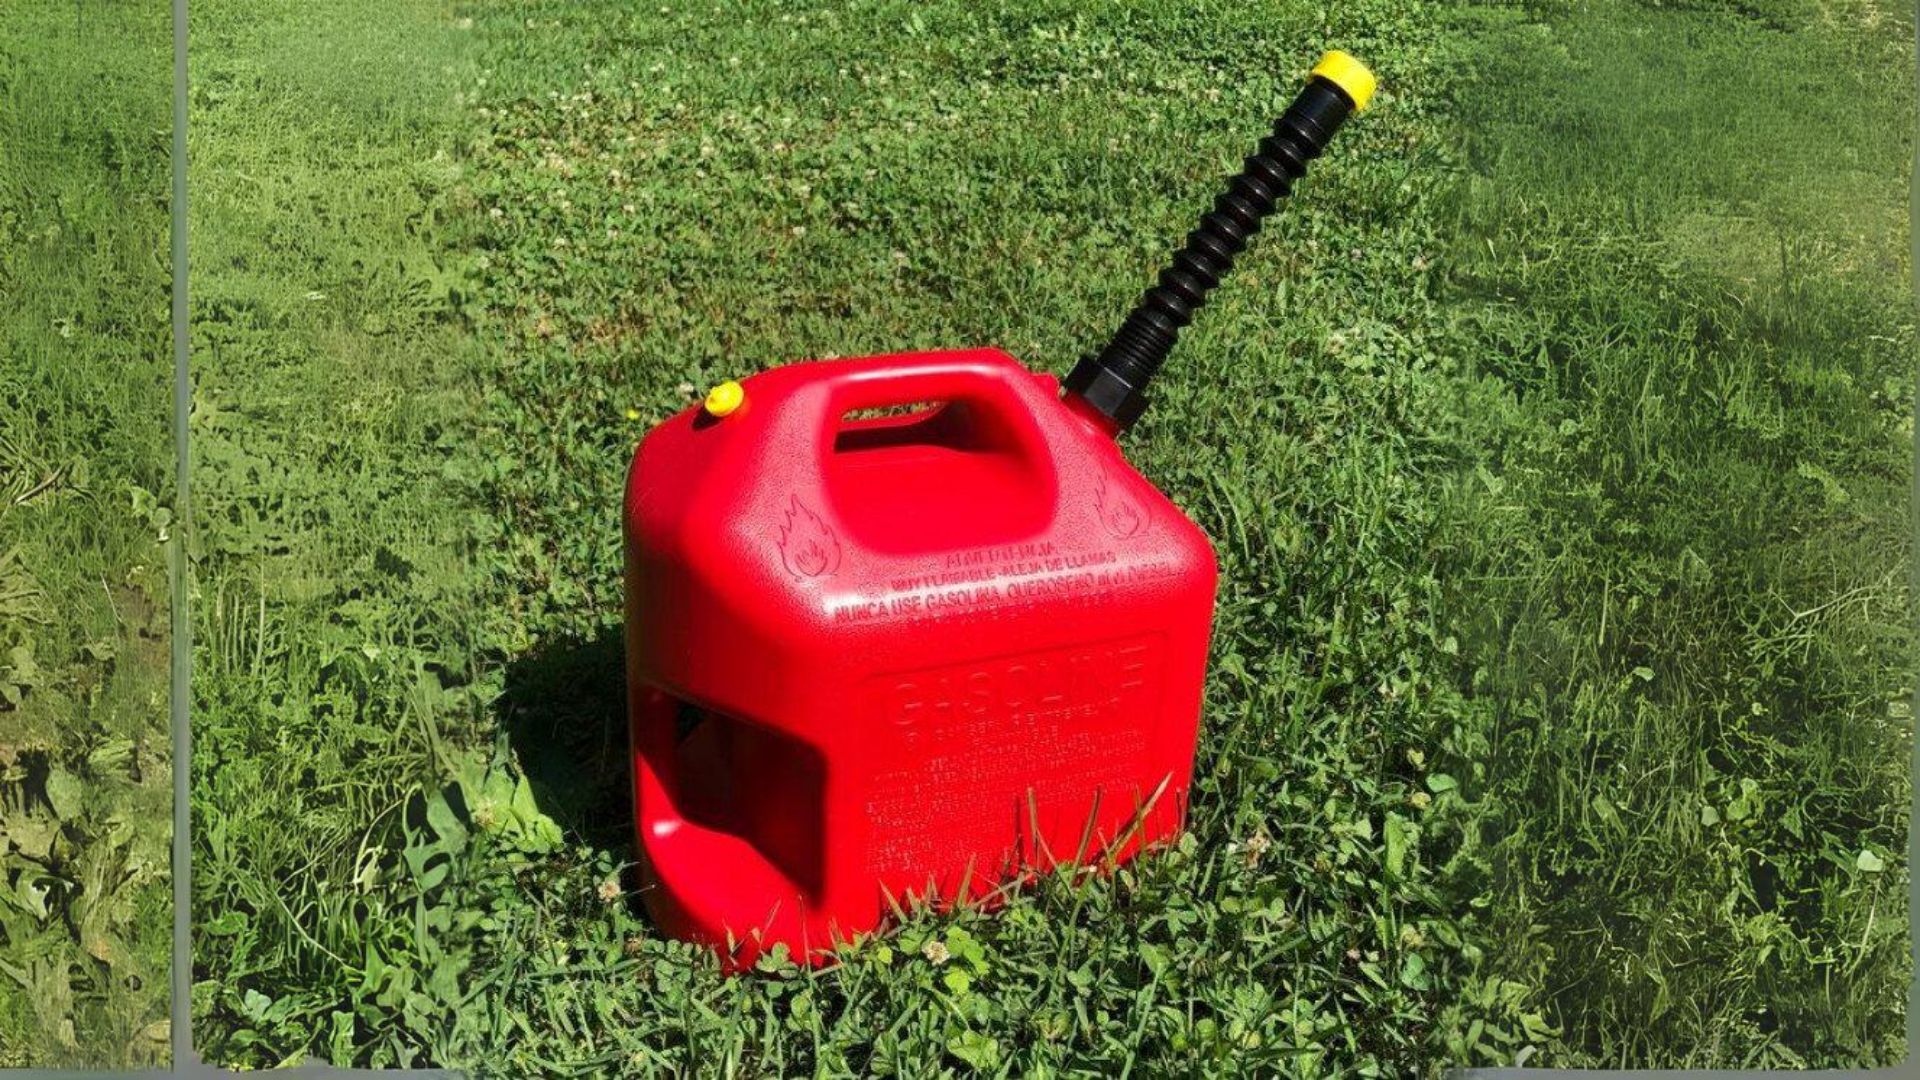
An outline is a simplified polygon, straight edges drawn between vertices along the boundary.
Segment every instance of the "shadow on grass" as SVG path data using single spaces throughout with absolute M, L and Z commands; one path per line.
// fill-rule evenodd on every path
M 527 776 L 537 804 L 569 834 L 600 848 L 631 852 L 632 845 L 628 745 L 625 723 L 625 679 L 621 630 L 617 625 L 604 627 L 589 639 L 572 636 L 554 638 L 515 660 L 509 667 L 499 713 L 515 756 Z

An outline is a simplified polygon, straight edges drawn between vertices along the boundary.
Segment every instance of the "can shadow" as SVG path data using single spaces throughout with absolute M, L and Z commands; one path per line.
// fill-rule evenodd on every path
M 632 848 L 631 809 L 622 633 L 618 625 L 603 627 L 591 638 L 568 636 L 551 639 L 511 662 L 497 710 L 514 754 L 542 811 L 571 835 L 597 847 L 626 852 Z

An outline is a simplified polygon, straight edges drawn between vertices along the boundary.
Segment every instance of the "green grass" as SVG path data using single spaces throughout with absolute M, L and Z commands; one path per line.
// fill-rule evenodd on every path
M 413 973 L 413 901 L 395 891 L 399 834 L 410 801 L 437 773 L 432 728 L 449 717 L 438 679 L 466 679 L 482 656 L 473 637 L 488 619 L 469 563 L 486 524 L 454 500 L 442 472 L 479 414 L 447 294 L 436 287 L 443 232 L 438 196 L 459 174 L 443 139 L 456 121 L 445 22 L 418 4 L 395 11 L 357 3 L 198 4 L 194 21 L 191 160 L 195 409 L 191 425 L 197 539 L 195 849 L 196 1009 L 219 997 L 223 1025 L 200 1036 L 220 1058 L 262 1063 L 310 1042 L 346 1061 L 355 1045 L 425 1036 L 405 1023 L 408 987 L 386 988 L 367 972 L 384 955 Z M 367 1013 L 358 1034 L 332 1045 L 341 1004 L 350 1035 L 356 1005 Z M 252 1027 L 273 1034 L 264 1049 Z
M 1522 28 L 1517 48 L 1486 60 L 1458 278 L 1486 342 L 1475 365 L 1505 386 L 1514 426 L 1487 444 L 1465 489 L 1464 529 L 1503 540 L 1501 558 L 1462 597 L 1481 693 L 1507 703 L 1493 744 L 1486 802 L 1499 870 L 1493 953 L 1512 976 L 1549 994 L 1574 1062 L 1603 1064 L 1787 1066 L 1899 1061 L 1908 954 L 1903 873 L 1913 655 L 1907 573 L 1915 338 L 1907 267 L 1906 174 L 1912 158 L 1912 22 L 1862 5 L 1814 11 L 1790 6 L 1731 21 L 1722 9 L 1633 14 L 1601 6 Z
M 1904 946 L 1902 832 L 1910 619 L 1899 564 L 1912 397 L 1903 235 L 1911 26 L 1871 10 L 1578 8 L 1030 3 L 1008 12 L 953 5 L 408 4 L 203 4 L 195 25 L 196 641 L 196 1031 L 215 1060 L 261 1066 L 312 1054 L 349 1064 L 465 1063 L 516 1076 L 680 1069 L 727 1074 L 964 1072 L 1411 1074 L 1456 1064 L 1857 1064 L 1898 1060 Z M 923 916 L 830 971 L 722 979 L 700 951 L 661 939 L 618 887 L 630 857 L 621 715 L 618 490 L 635 438 L 712 381 L 801 358 L 988 343 L 1057 371 L 1110 329 L 1321 48 L 1338 43 L 1374 63 L 1386 85 L 1186 339 L 1128 453 L 1215 538 L 1223 579 L 1190 835 L 1106 881 L 1050 881 L 996 915 Z M 1775 144 L 1814 123 L 1843 151 Z
M 0 28 L 0 1066 L 130 1066 L 165 1062 L 169 930 L 168 579 L 173 467 L 168 336 L 169 26 L 164 9 L 89 2 L 12 4 Z

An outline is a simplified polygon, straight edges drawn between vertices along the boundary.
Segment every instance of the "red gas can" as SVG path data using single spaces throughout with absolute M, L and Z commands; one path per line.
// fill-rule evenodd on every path
M 651 431 L 636 452 L 626 494 L 628 675 L 637 826 L 647 904 L 665 932 L 727 949 L 736 965 L 779 942 L 809 961 L 879 924 L 896 902 L 977 898 L 1026 873 L 1096 856 L 1122 860 L 1179 828 L 1192 770 L 1217 569 L 1204 534 L 1121 457 L 1114 439 L 1145 407 L 1144 389 L 1183 327 L 1279 198 L 1371 88 L 1371 76 L 1344 54 L 1332 53 L 1112 340 L 1059 384 L 990 349 L 794 364 L 732 383 Z
M 1161 839 L 1177 827 L 1193 756 L 1215 579 L 1214 561 L 1203 533 L 1121 458 L 1111 437 L 1061 403 L 1054 379 L 1033 375 L 999 351 L 977 350 L 790 365 L 744 380 L 744 402 L 724 417 L 693 409 L 651 431 L 637 453 L 628 490 L 631 673 L 639 835 L 650 877 L 647 902 L 669 933 L 715 943 L 755 937 L 806 953 L 876 927 L 892 898 L 979 896 L 1022 868 Z M 862 418 L 859 412 L 920 404 L 907 414 Z

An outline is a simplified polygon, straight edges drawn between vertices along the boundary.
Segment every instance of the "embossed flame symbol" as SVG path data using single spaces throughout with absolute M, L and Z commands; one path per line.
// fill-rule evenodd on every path
M 1144 511 L 1122 492 L 1118 485 L 1107 474 L 1101 473 L 1097 496 L 1100 519 L 1110 534 L 1119 539 L 1129 539 L 1146 529 L 1147 517 Z
M 785 522 L 779 529 L 778 544 L 784 565 L 797 576 L 809 578 L 831 574 L 838 568 L 841 556 L 840 546 L 834 534 L 816 514 L 801 503 L 797 496 L 792 496 L 785 514 Z

